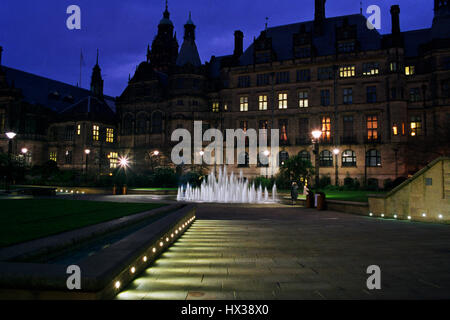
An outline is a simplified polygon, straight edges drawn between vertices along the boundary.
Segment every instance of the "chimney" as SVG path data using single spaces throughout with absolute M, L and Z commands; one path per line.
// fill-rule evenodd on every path
M 0 46 L 0 67 L 2 64 L 2 54 L 3 48 L 4 47 Z
M 317 34 L 322 34 L 323 32 L 323 23 L 325 19 L 325 4 L 326 0 L 315 0 L 315 16 L 314 20 L 315 32 Z
M 234 32 L 235 41 L 234 56 L 236 57 L 240 57 L 243 53 L 243 41 L 244 35 L 242 31 L 238 30 Z
M 391 8 L 390 13 L 391 11 L 392 25 L 392 34 L 400 34 L 400 23 L 399 19 L 400 9 L 399 5 L 392 5 Z

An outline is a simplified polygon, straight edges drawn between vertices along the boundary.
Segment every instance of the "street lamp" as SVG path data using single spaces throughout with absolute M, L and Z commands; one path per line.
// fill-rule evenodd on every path
M 338 148 L 335 148 L 333 151 L 333 152 L 335 156 L 335 185 L 337 186 L 339 185 L 338 172 L 338 155 L 340 151 Z
M 129 160 L 126 156 L 122 156 L 124 157 L 119 158 L 119 164 L 121 168 L 125 169 L 129 167 Z
M 322 131 L 318 130 L 314 130 L 313 132 L 312 130 L 313 142 L 313 151 L 315 155 L 315 187 L 317 188 L 319 184 L 319 140 L 322 134 Z
M 84 151 L 86 155 L 86 161 L 85 165 L 86 171 L 86 175 L 88 172 L 88 157 L 91 151 L 90 149 L 85 149 Z
M 16 133 L 12 132 L 6 132 L 6 135 L 9 141 L 8 142 L 8 171 L 6 181 L 6 192 L 8 192 L 9 194 L 10 188 L 10 183 L 12 168 L 12 141 L 16 135 Z

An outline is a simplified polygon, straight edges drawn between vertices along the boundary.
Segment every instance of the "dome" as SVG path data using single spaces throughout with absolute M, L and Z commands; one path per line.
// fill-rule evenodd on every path
M 161 19 L 159 24 L 162 25 L 172 25 L 173 27 L 173 24 L 171 20 L 167 18 L 163 18 Z

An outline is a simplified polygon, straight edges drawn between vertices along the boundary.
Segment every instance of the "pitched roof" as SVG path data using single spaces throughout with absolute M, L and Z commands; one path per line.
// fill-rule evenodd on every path
M 82 88 L 26 72 L 5 66 L 1 66 L 2 70 L 5 72 L 7 81 L 10 86 L 14 85 L 15 88 L 21 89 L 24 101 L 25 101 L 31 104 L 37 104 L 50 109 L 56 112 L 60 112 L 73 104 L 91 95 L 90 91 Z M 108 96 L 104 96 L 106 102 L 110 106 L 111 110 L 115 112 L 115 105 L 114 98 Z
M 322 35 L 314 35 L 312 41 L 314 46 L 317 50 L 317 54 L 320 56 L 332 55 L 336 53 L 335 41 L 336 37 L 336 27 L 341 27 L 346 18 L 349 25 L 356 25 L 357 31 L 357 35 L 360 45 L 362 51 L 376 50 L 381 48 L 381 36 L 376 29 L 370 30 L 367 27 L 367 19 L 361 14 L 350 15 L 330 18 L 325 19 L 323 27 L 323 31 Z M 266 33 L 268 38 L 272 38 L 272 47 L 276 54 L 278 60 L 288 60 L 293 58 L 293 38 L 294 34 L 299 33 L 301 26 L 304 25 L 305 31 L 309 32 L 313 31 L 314 21 L 309 21 L 305 22 L 297 23 L 268 28 Z M 253 52 L 254 46 L 252 43 L 240 58 L 240 65 L 246 65 L 253 64 Z
M 185 39 L 180 50 L 180 52 L 176 61 L 176 65 L 179 66 L 183 66 L 187 64 L 191 64 L 196 67 L 200 67 L 201 66 L 201 62 L 195 42 L 193 39 Z
M 108 122 L 113 123 L 115 115 L 113 111 L 110 107 L 105 100 L 92 96 L 88 96 L 74 104 L 59 112 L 60 116 L 64 118 L 76 119 L 80 119 L 95 120 L 103 122 Z

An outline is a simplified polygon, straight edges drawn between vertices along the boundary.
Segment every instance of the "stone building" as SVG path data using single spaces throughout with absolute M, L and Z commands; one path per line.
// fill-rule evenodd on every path
M 146 170 L 158 165 L 171 166 L 170 154 L 175 142 L 170 141 L 172 132 L 179 127 L 193 131 L 193 121 L 203 121 L 203 128 L 236 129 L 280 129 L 280 162 L 297 153 L 319 166 L 320 175 L 328 175 L 334 183 L 337 171 L 339 184 L 347 176 L 382 186 L 385 180 L 409 176 L 433 159 L 450 154 L 450 2 L 442 0 L 434 0 L 434 17 L 430 28 L 403 32 L 400 27 L 400 8 L 396 4 L 391 7 L 392 33 L 382 35 L 375 28 L 369 28 L 365 17 L 361 14 L 333 17 L 326 17 L 325 0 L 315 0 L 315 20 L 264 29 L 244 51 L 244 33 L 236 30 L 233 54 L 211 57 L 211 61 L 201 64 L 194 35 L 196 28 L 190 13 L 184 28 L 183 42 L 180 49 L 167 6 L 152 45 L 148 46 L 146 60 L 140 63 L 124 91 L 115 101 L 115 109 L 110 98 L 101 95 L 100 84 L 90 92 L 72 86 L 74 103 L 64 103 L 64 96 L 51 123 L 46 125 L 48 108 L 38 115 L 44 118 L 36 132 L 35 146 L 45 156 L 57 149 L 58 155 L 70 149 L 62 140 L 64 128 L 81 125 L 85 134 L 73 140 L 80 150 L 73 153 L 78 162 L 65 167 L 82 168 L 82 151 L 89 146 L 96 149 L 98 163 L 111 152 L 129 157 L 136 170 Z M 16 103 L 25 106 L 26 99 L 20 98 L 19 84 L 1 82 L 11 69 L 4 67 L 0 82 L 0 113 Z M 115 130 L 113 142 L 100 144 L 92 143 L 92 128 L 97 124 L 102 128 Z M 240 166 L 246 176 L 267 175 L 267 168 L 258 164 Z M 314 147 L 311 133 L 314 129 L 322 131 L 317 154 L 313 152 Z M 3 123 L 13 125 L 8 118 L 11 111 L 4 111 Z M 31 103 L 30 108 L 40 108 L 39 103 Z M 237 165 L 230 165 L 229 170 L 237 170 Z M 340 150 L 338 155 L 333 154 L 334 149 Z M 52 134 L 59 127 L 59 135 Z M 18 138 L 26 138 L 25 131 Z

